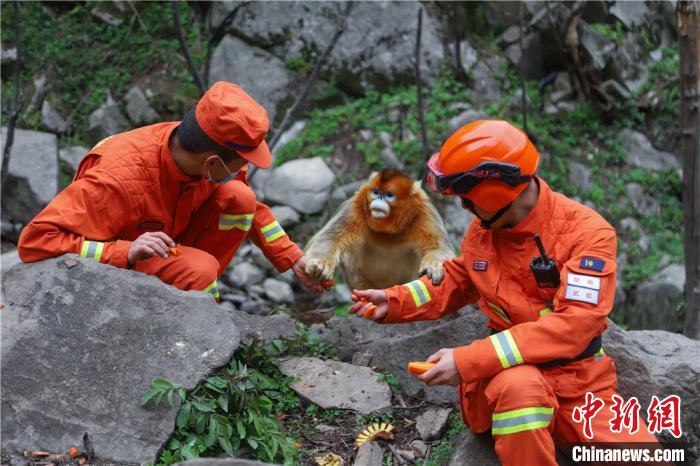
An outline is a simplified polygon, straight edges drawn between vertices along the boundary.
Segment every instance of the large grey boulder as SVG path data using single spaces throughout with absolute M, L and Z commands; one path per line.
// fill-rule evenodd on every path
M 300 159 L 287 162 L 275 169 L 265 189 L 265 194 L 267 198 L 278 203 L 289 206 L 302 213 L 312 214 L 319 213 L 323 208 L 330 194 L 330 190 L 336 178 L 334 173 L 320 157 L 316 157 L 308 159 Z
M 102 460 L 127 463 L 154 462 L 158 451 L 171 434 L 179 404 L 141 407 L 140 402 L 155 379 L 165 379 L 191 390 L 214 369 L 222 366 L 230 359 L 239 342 L 239 332 L 228 313 L 203 292 L 183 292 L 148 275 L 103 265 L 72 254 L 36 263 L 17 265 L 3 275 L 3 293 L 6 306 L 2 311 L 2 447 L 17 456 L 23 450 L 65 451 L 70 445 L 81 445 L 83 434 L 88 432 L 97 456 Z
M 625 399 L 635 395 L 645 411 L 654 394 L 661 400 L 670 395 L 678 395 L 681 399 L 681 418 L 683 435 L 681 439 L 674 439 L 666 430 L 660 438 L 665 441 L 685 441 L 689 443 L 688 451 L 691 457 L 697 459 L 700 455 L 700 394 L 697 389 L 700 376 L 700 341 L 690 339 L 680 334 L 659 330 L 630 331 L 625 332 L 611 322 L 609 328 L 603 336 L 603 343 L 606 353 L 615 361 L 618 379 L 618 389 Z
M 367 367 L 362 367 L 331 360 L 324 361 L 320 359 L 311 357 L 295 358 L 280 361 L 280 370 L 286 375 L 297 379 L 290 385 L 301 397 L 326 409 L 340 408 L 353 410 L 361 414 L 367 414 L 391 411 L 391 391 L 387 383 L 378 379 L 379 374 Z
M 620 134 L 622 148 L 626 154 L 626 164 L 636 167 L 654 171 L 661 171 L 680 167 L 680 161 L 672 154 L 655 149 L 644 134 L 630 129 L 624 129 Z
M 17 249 L 0 254 L 0 269 L 3 275 L 12 267 L 22 261 L 19 257 Z M 3 302 L 1 295 L 0 297 L 0 302 Z
M 55 134 L 28 130 L 15 129 L 10 161 L 8 168 L 8 178 L 2 187 L 2 210 L 3 220 L 11 222 L 28 223 L 37 213 L 43 209 L 58 192 L 59 165 L 58 160 L 58 140 Z M 7 128 L 1 127 L 2 150 L 7 140 Z
M 449 348 L 466 345 L 478 338 L 485 338 L 489 333 L 486 327 L 486 317 L 479 311 L 472 307 L 467 307 L 457 313 L 436 321 L 417 322 L 404 324 L 383 325 L 361 318 L 332 318 L 326 324 L 313 326 L 322 341 L 335 347 L 342 360 L 350 360 L 353 354 L 359 352 L 371 353 L 371 365 L 396 376 L 402 391 L 410 396 L 415 396 L 423 393 L 428 401 L 437 404 L 453 404 L 457 399 L 456 390 L 451 387 L 428 387 L 422 382 L 407 373 L 407 363 L 413 361 L 423 361 L 432 354 L 442 348 Z
M 422 7 L 419 2 L 400 2 L 378 1 L 374 2 L 355 2 L 348 18 L 346 28 L 328 59 L 331 70 L 341 88 L 351 90 L 367 86 L 383 86 L 401 77 L 413 77 L 415 37 L 418 9 Z M 345 8 L 345 3 L 291 1 L 287 2 L 251 2 L 240 7 L 231 29 L 250 43 L 263 48 L 284 60 L 312 60 L 324 50 L 335 33 L 340 16 Z M 426 10 L 423 17 L 421 56 L 422 76 L 429 84 L 438 77 L 440 65 L 443 60 L 443 45 L 439 34 L 440 22 Z M 211 11 L 212 26 L 217 27 L 228 13 L 238 6 L 235 2 L 215 2 Z M 241 59 L 240 48 L 231 52 Z M 253 70 L 258 80 L 261 73 Z M 316 54 L 309 57 L 309 53 L 316 50 Z
M 283 61 L 279 58 L 260 48 L 252 46 L 234 36 L 227 35 L 221 41 L 213 53 L 210 63 L 210 84 L 222 80 L 236 83 L 267 110 L 271 122 L 275 119 L 277 105 L 285 99 L 294 94 L 295 73 L 286 68 Z M 277 7 L 281 9 L 285 3 L 276 3 Z
M 628 323 L 632 329 L 659 329 L 673 331 L 682 331 L 683 322 L 677 309 L 683 299 L 685 282 L 685 266 L 678 264 L 671 264 L 661 270 L 645 281 L 639 284 L 634 295 L 634 303 L 628 316 Z
M 92 145 L 94 145 L 107 137 L 130 129 L 130 124 L 119 108 L 118 104 L 114 100 L 110 94 L 108 94 L 105 104 L 94 111 L 89 115 L 89 125 L 87 133 L 88 142 Z

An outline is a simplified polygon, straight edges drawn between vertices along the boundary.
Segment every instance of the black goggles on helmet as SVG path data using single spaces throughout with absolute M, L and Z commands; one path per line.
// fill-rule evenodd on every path
M 450 191 L 450 193 L 462 195 L 466 194 L 477 185 L 483 181 L 498 181 L 503 182 L 513 187 L 517 186 L 532 179 L 533 175 L 521 175 L 520 169 L 517 165 L 501 162 L 490 161 L 481 163 L 475 167 L 465 172 L 448 175 L 444 175 L 437 167 L 437 153 L 430 160 L 428 164 L 429 169 L 425 179 L 433 192 L 444 193 Z

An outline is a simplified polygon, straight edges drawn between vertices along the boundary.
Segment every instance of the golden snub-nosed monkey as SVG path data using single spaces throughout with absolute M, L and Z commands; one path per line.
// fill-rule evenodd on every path
M 310 241 L 306 249 L 306 272 L 320 280 L 332 280 L 336 267 L 340 266 L 347 284 L 352 289 L 381 289 L 413 280 L 420 274 L 427 274 L 436 285 L 443 280 L 443 261 L 453 256 L 443 221 L 418 182 L 395 170 L 385 170 L 378 173 L 373 173 L 365 184 L 361 186 L 354 196 L 343 203 L 337 212 L 323 228 Z

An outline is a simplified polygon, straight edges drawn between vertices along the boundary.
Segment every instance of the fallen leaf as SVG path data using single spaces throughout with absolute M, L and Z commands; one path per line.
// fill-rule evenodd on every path
M 78 448 L 74 447 L 73 447 L 71 448 L 70 448 L 68 453 L 70 457 L 71 458 L 75 458 L 77 455 L 78 457 L 79 452 Z
M 86 463 L 86 459 L 85 457 L 81 457 L 78 463 L 78 464 L 82 466 L 83 465 Z

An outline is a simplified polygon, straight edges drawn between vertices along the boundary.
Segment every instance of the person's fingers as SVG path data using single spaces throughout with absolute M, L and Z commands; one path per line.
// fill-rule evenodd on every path
M 356 312 L 358 317 L 360 317 L 364 316 L 367 311 L 373 306 L 375 305 L 370 302 L 364 301 L 360 301 L 360 307 L 358 311 Z
M 156 251 L 148 245 L 146 244 L 142 244 L 138 246 L 136 255 L 138 259 L 143 259 L 153 257 L 159 255 L 157 251 Z
M 421 374 L 418 377 L 418 379 L 429 385 L 433 380 L 433 379 L 437 377 L 440 372 L 440 368 L 436 366 Z
M 444 355 L 445 349 L 440 349 L 440 350 L 433 354 L 429 356 L 426 360 L 426 362 L 432 363 L 436 363 L 440 361 Z
M 144 240 L 144 245 L 148 246 L 157 253 L 156 254 L 166 259 L 169 255 L 167 248 L 163 241 L 157 238 L 150 238 Z
M 149 232 L 152 236 L 158 238 L 164 242 L 168 247 L 174 247 L 177 245 L 176 244 L 168 235 L 161 231 L 157 231 L 155 232 Z

